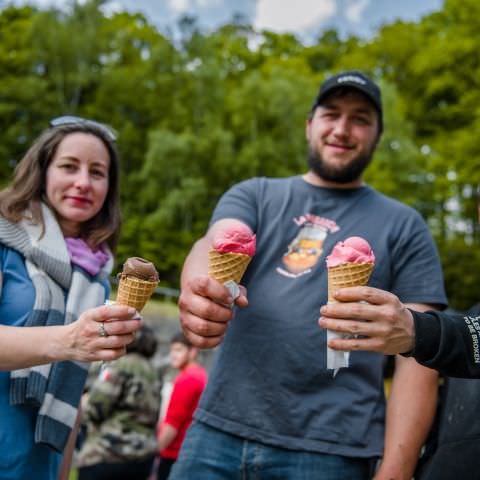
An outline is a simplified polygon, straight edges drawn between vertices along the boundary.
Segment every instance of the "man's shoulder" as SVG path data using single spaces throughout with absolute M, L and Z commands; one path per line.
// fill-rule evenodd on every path
M 414 208 L 394 198 L 382 193 L 375 189 L 369 186 L 369 192 L 371 201 L 375 202 L 380 206 L 386 210 L 394 213 L 403 215 L 409 217 L 413 216 L 416 217 L 421 217 L 420 213 Z
M 252 177 L 242 181 L 238 182 L 235 186 L 243 186 L 270 187 L 284 187 L 289 185 L 300 177 L 296 176 L 284 177 L 272 177 L 258 176 L 256 177 Z

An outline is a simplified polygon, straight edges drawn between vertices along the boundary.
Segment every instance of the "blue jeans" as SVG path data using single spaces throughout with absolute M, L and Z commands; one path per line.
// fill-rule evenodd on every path
M 177 460 L 170 473 L 169 480 L 367 480 L 371 478 L 371 469 L 374 459 L 349 458 L 336 455 L 296 451 L 273 447 L 225 433 L 199 422 L 194 421 L 189 429 Z

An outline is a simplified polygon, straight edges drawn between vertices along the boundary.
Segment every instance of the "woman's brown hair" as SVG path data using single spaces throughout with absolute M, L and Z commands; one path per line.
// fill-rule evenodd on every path
M 88 120 L 78 119 L 77 123 L 73 122 L 52 127 L 44 131 L 35 141 L 15 168 L 12 182 L 0 192 L 0 215 L 13 223 L 17 223 L 28 216 L 35 222 L 45 227 L 40 208 L 40 202 L 48 203 L 45 192 L 46 186 L 46 173 L 58 146 L 67 135 L 79 132 L 93 135 L 100 139 L 107 149 L 110 157 L 108 190 L 104 204 L 96 216 L 82 225 L 82 237 L 94 248 L 105 242 L 114 252 L 117 244 L 120 225 L 119 186 L 119 159 L 116 147 L 113 139 L 104 126 Z

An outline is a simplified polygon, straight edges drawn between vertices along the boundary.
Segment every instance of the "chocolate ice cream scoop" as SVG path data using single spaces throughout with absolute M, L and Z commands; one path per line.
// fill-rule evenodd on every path
M 122 273 L 121 271 L 121 276 L 133 276 L 140 279 L 149 281 L 158 282 L 159 276 L 157 271 L 153 263 L 139 257 L 130 257 L 124 262 Z

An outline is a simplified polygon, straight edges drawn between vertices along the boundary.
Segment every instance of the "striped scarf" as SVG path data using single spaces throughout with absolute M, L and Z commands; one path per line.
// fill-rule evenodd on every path
M 54 216 L 47 206 L 42 203 L 42 213 L 45 225 L 45 233 L 41 238 L 41 227 L 25 220 L 15 225 L 0 216 L 0 242 L 22 254 L 35 290 L 35 301 L 33 309 L 24 325 L 29 326 L 48 326 L 69 324 L 77 320 L 80 314 L 88 309 L 103 304 L 105 299 L 105 282 L 112 269 L 113 259 L 109 252 L 109 259 L 97 276 L 91 276 L 82 269 L 72 265 L 62 232 Z M 31 405 L 39 409 L 35 429 L 35 442 L 46 444 L 62 453 L 76 420 L 78 407 L 88 371 L 89 363 L 69 361 L 62 361 L 29 368 L 12 371 L 10 375 L 10 403 L 18 405 Z

